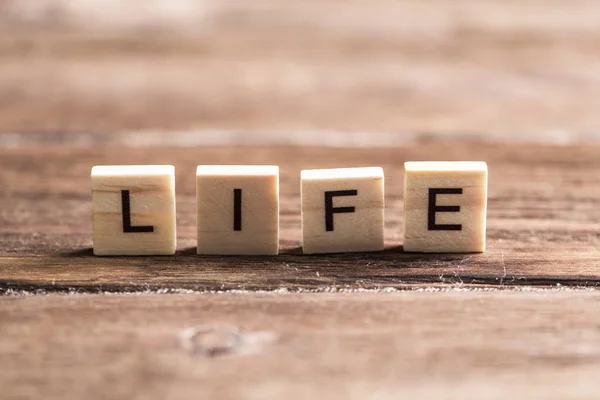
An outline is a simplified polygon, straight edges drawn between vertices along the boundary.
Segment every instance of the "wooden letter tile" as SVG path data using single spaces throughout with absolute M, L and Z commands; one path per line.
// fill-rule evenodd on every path
M 173 255 L 176 250 L 175 180 L 174 166 L 96 166 L 91 171 L 92 186 L 93 228 L 94 254 L 101 256 L 132 255 Z
M 483 162 L 406 162 L 405 167 L 405 190 L 404 194 L 405 208 L 405 233 L 404 250 L 408 252 L 451 253 L 484 252 L 486 244 L 487 178 L 487 165 Z
M 197 170 L 197 202 L 198 254 L 227 255 L 277 255 L 279 251 L 279 166 L 199 166 Z
M 306 170 L 301 172 L 302 207 L 303 251 L 307 254 L 371 251 L 380 251 L 384 249 L 384 176 L 382 168 L 372 167 L 370 168 L 355 168 L 316 170 Z

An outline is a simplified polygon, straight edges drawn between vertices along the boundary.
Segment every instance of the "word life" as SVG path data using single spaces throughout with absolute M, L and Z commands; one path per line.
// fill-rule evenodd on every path
M 488 170 L 485 162 L 406 162 L 405 166 L 404 209 L 404 251 L 438 253 L 485 252 Z M 176 246 L 175 167 L 158 166 L 96 166 L 91 171 L 92 188 L 94 254 L 99 256 L 174 255 Z M 279 166 L 199 166 L 196 173 L 197 225 L 197 253 L 208 255 L 278 255 L 279 248 Z M 311 170 L 301 171 L 301 212 L 304 254 L 380 251 L 384 249 L 384 171 L 379 167 Z

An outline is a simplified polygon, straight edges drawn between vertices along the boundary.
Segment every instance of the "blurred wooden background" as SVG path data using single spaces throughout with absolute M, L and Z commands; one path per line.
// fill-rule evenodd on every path
M 298 1 L 170 0 L 0 0 L 0 131 L 111 131 L 127 129 L 151 129 L 226 128 L 251 130 L 293 130 L 322 129 L 365 131 L 410 131 L 443 133 L 472 132 L 518 138 L 534 136 L 564 141 L 574 139 L 595 140 L 600 124 L 600 55 L 597 50 L 600 35 L 598 2 L 594 0 L 420 0 L 308 0 Z

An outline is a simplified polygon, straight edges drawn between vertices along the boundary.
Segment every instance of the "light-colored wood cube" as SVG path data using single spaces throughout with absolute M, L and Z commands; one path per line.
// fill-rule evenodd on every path
M 197 253 L 209 255 L 277 255 L 279 251 L 279 166 L 199 166 L 197 170 L 197 216 L 198 242 Z
M 451 253 L 485 252 L 486 244 L 486 223 L 488 170 L 485 162 L 406 162 L 405 167 L 405 190 L 404 194 L 405 210 L 404 216 L 405 230 L 404 250 L 408 252 Z
M 380 251 L 384 249 L 384 169 L 377 167 L 352 168 L 317 170 L 305 170 L 301 172 L 303 252 L 309 254 L 373 251 Z
M 176 248 L 175 171 L 173 166 L 164 166 L 151 165 L 147 166 L 96 166 L 91 171 L 92 187 L 93 227 L 94 255 L 111 256 L 124 255 L 128 256 L 147 255 L 174 255 Z

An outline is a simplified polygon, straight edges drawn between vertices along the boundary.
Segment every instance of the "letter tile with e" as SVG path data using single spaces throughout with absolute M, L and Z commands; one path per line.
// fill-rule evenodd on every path
M 305 254 L 378 251 L 384 250 L 384 176 L 383 169 L 379 167 L 370 167 L 366 168 L 351 168 L 312 170 L 301 171 L 303 250 Z
M 207 255 L 277 255 L 279 251 L 279 166 L 237 166 L 218 165 L 214 166 L 197 166 L 197 253 Z
M 484 252 L 486 247 L 486 222 L 488 171 L 486 162 L 406 162 L 405 167 L 404 216 L 405 235 L 404 250 L 408 252 L 443 253 L 457 253 Z
M 173 255 L 176 250 L 175 178 L 175 170 L 173 166 L 147 165 L 149 166 L 96 166 L 91 170 L 94 254 L 100 256 L 112 256 Z

